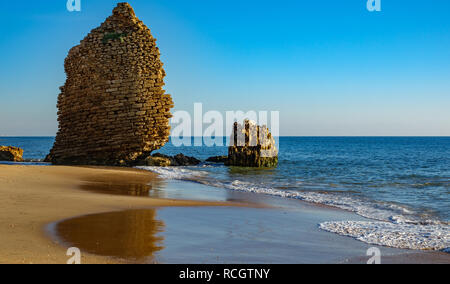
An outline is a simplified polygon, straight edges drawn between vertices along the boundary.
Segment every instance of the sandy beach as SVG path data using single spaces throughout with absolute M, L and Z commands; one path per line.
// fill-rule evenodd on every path
M 48 237 L 45 227 L 50 223 L 77 216 L 97 213 L 146 208 L 180 206 L 244 206 L 235 203 L 223 202 L 189 201 L 152 198 L 142 198 L 130 196 L 110 195 L 86 191 L 81 188 L 94 181 L 108 181 L 112 183 L 126 180 L 131 181 L 136 185 L 144 185 L 155 179 L 155 175 L 149 172 L 130 169 L 107 169 L 72 167 L 11 166 L 7 165 L 0 165 L 0 263 L 67 263 L 66 248 L 57 244 Z M 114 263 L 118 261 L 107 257 L 83 254 L 81 263 Z

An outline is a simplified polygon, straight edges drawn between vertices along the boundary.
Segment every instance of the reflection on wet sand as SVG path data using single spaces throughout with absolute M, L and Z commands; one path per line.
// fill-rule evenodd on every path
M 148 196 L 150 191 L 153 189 L 151 184 L 126 183 L 119 184 L 114 182 L 86 182 L 79 187 L 84 190 L 91 191 L 99 193 L 119 195 L 140 196 Z
M 98 193 L 134 196 L 149 196 L 153 190 L 162 188 L 164 181 L 152 174 L 148 172 L 148 176 L 139 175 L 132 179 L 129 178 L 125 179 L 121 176 L 114 175 L 110 174 L 92 177 L 92 176 L 85 178 L 80 186 L 80 189 Z M 160 196 L 155 196 L 152 193 L 152 197 L 158 197 Z
M 144 262 L 148 263 L 152 261 L 154 253 L 163 249 L 163 242 L 164 238 L 157 235 L 164 231 L 165 226 L 164 222 L 156 219 L 157 215 L 155 208 L 150 210 L 136 210 L 90 215 L 59 222 L 55 227 L 55 235 L 69 246 L 77 247 L 83 252 L 105 256 L 117 257 L 131 261 Z

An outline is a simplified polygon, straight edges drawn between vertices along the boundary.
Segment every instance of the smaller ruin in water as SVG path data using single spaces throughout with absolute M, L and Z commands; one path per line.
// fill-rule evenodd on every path
M 274 138 L 266 126 L 259 126 L 253 121 L 246 120 L 243 124 L 235 123 L 230 143 L 228 158 L 226 164 L 230 166 L 253 167 L 277 167 L 278 163 L 278 152 Z

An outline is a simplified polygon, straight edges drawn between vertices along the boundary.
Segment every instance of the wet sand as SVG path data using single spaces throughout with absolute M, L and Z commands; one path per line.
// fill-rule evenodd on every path
M 157 211 L 157 219 L 164 221 L 165 230 L 157 235 L 164 238 L 165 249 L 155 252 L 154 259 L 162 263 L 215 263 L 224 264 L 233 263 L 288 264 L 333 263 L 340 264 L 347 263 L 366 264 L 370 257 L 366 256 L 368 248 L 377 247 L 381 252 L 381 263 L 450 263 L 450 253 L 414 251 L 370 245 L 351 238 L 330 233 L 319 229 L 318 224 L 327 221 L 352 220 L 368 221 L 367 219 L 350 212 L 334 208 L 318 206 L 297 200 L 280 198 L 257 194 L 216 189 L 206 186 L 195 186 L 196 195 L 208 196 L 214 200 L 232 200 L 244 202 L 248 200 L 263 204 L 271 204 L 270 208 L 175 208 L 163 208 Z M 175 188 L 180 188 L 180 182 L 166 184 L 167 197 L 181 192 Z
M 384 264 L 450 264 L 450 256 L 448 253 L 440 252 L 421 252 L 414 251 L 410 252 L 400 253 L 399 254 L 383 256 L 381 258 L 381 263 Z M 365 260 L 362 256 L 357 258 L 353 258 L 347 259 L 341 263 L 343 264 L 359 264 L 364 262 Z
M 89 215 L 76 218 L 68 219 L 50 226 L 48 231 L 57 239 L 62 241 L 62 244 L 68 247 L 77 247 L 83 252 L 104 256 L 110 256 L 130 262 L 141 263 L 152 263 L 156 262 L 153 257 L 156 252 L 164 249 L 164 238 L 158 234 L 165 230 L 165 225 L 164 221 L 157 219 L 157 213 L 156 209 L 148 209 L 144 210 L 131 210 Z
M 145 188 L 146 184 L 155 181 L 156 176 L 149 172 L 130 169 L 111 168 L 63 167 L 0 165 L 0 263 L 66 263 L 69 258 L 66 254 L 67 247 L 62 246 L 47 236 L 46 228 L 48 224 L 82 215 L 112 212 L 134 209 L 149 209 L 157 207 L 184 206 L 245 206 L 247 205 L 222 202 L 172 200 L 149 197 L 145 198 L 131 196 L 104 194 L 83 190 L 87 184 L 97 184 L 101 190 L 105 190 L 104 184 L 115 183 L 131 184 L 138 189 Z M 82 253 L 82 263 L 115 263 L 119 260 L 99 255 Z M 126 187 L 130 192 L 132 187 Z
M 78 247 L 83 251 L 96 254 L 113 256 L 134 263 L 190 263 L 221 264 L 244 263 L 272 264 L 285 263 L 349 263 L 366 264 L 370 257 L 366 256 L 367 250 L 373 246 L 350 238 L 329 233 L 319 229 L 318 224 L 325 221 L 354 220 L 367 220 L 350 212 L 328 207 L 320 207 L 301 201 L 248 193 L 232 191 L 188 182 L 176 181 L 166 181 L 162 183 L 154 184 L 150 196 L 182 199 L 199 198 L 221 202 L 232 201 L 265 205 L 270 204 L 267 208 L 229 207 L 167 207 L 148 210 L 133 210 L 85 216 L 62 221 L 51 226 L 54 238 L 64 243 Z M 421 252 L 379 247 L 382 263 L 450 263 L 450 255 L 433 252 Z

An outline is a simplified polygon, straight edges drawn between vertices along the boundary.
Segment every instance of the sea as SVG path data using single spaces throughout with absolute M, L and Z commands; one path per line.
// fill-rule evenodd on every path
M 159 174 L 162 178 L 202 184 L 223 189 L 269 195 L 279 198 L 296 199 L 312 203 L 334 207 L 353 212 L 368 219 L 366 221 L 343 220 L 339 222 L 328 222 L 317 225 L 322 229 L 342 235 L 349 236 L 368 243 L 408 249 L 427 249 L 448 251 L 450 246 L 450 137 L 280 137 L 278 141 L 279 155 L 279 167 L 272 169 L 256 169 L 233 167 L 203 162 L 200 166 L 159 168 L 155 167 L 140 167 Z M 44 158 L 52 146 L 55 137 L 0 137 L 0 145 L 21 147 L 25 150 L 23 158 L 35 160 Z M 170 142 L 157 152 L 169 155 L 183 154 L 204 160 L 212 156 L 227 155 L 227 139 L 223 139 L 223 146 L 188 146 L 176 147 Z

